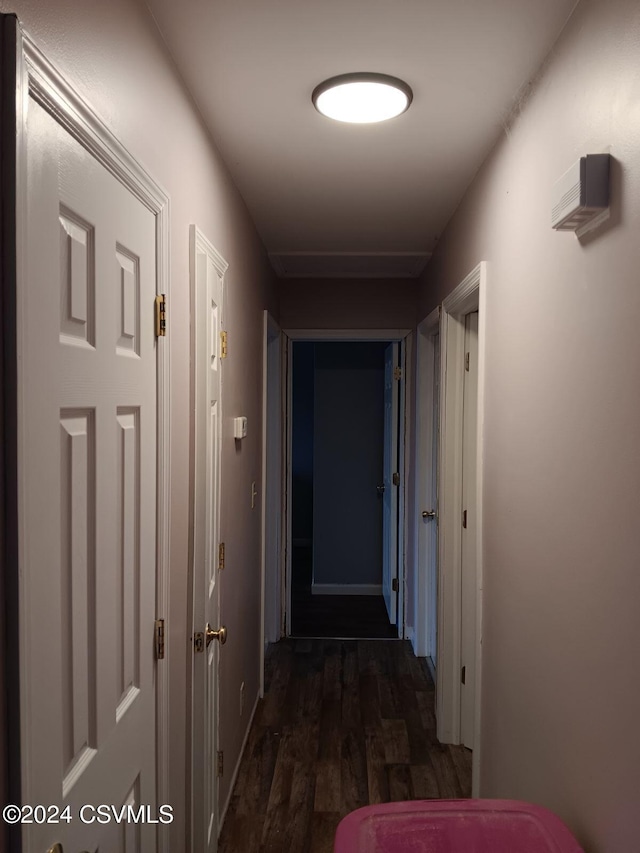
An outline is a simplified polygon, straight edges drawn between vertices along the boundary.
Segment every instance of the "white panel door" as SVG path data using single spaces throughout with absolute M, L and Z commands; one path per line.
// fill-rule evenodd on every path
M 194 561 L 193 566 L 194 588 L 193 608 L 194 620 L 193 684 L 192 711 L 193 726 L 192 849 L 196 853 L 217 851 L 218 821 L 217 740 L 218 736 L 218 669 L 219 643 L 206 635 L 207 626 L 214 631 L 219 627 L 220 464 L 221 452 L 221 318 L 224 274 L 227 264 L 196 228 L 192 227 L 191 240 L 194 319 L 194 361 L 196 390 L 195 433 Z
M 384 428 L 383 483 L 383 595 L 390 622 L 395 625 L 397 618 L 397 608 L 398 592 L 392 588 L 398 581 L 397 541 L 398 529 L 398 486 L 393 483 L 393 474 L 398 473 L 398 408 L 399 404 L 398 383 L 394 376 L 394 371 L 398 363 L 399 343 L 390 343 L 385 350 Z
M 465 316 L 465 361 L 463 407 L 462 485 L 463 517 L 461 564 L 461 663 L 464 675 L 461 686 L 461 743 L 473 749 L 475 703 L 476 620 L 477 582 L 477 453 L 478 369 L 478 311 Z
M 156 768 L 154 627 L 156 571 L 156 347 L 153 323 L 153 304 L 156 287 L 156 217 L 33 100 L 28 117 L 28 181 L 25 288 L 19 321 L 20 387 L 21 392 L 19 474 L 21 524 L 22 710 L 23 733 L 22 756 L 24 802 L 70 806 L 71 822 L 24 826 L 24 853 L 41 853 L 59 841 L 66 853 L 156 851 L 156 825 L 82 823 L 78 811 L 83 804 L 146 805 L 156 814 Z

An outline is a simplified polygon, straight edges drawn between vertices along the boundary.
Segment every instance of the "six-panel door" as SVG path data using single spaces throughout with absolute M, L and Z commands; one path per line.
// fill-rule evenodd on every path
M 24 801 L 70 807 L 71 821 L 24 827 L 26 853 L 43 853 L 56 841 L 66 850 L 113 853 L 156 850 L 156 825 L 91 821 L 96 805 L 149 805 L 152 817 L 156 815 L 154 645 L 156 562 L 156 350 L 152 310 L 156 286 L 156 217 L 41 107 L 31 100 L 28 119 L 28 183 L 26 288 L 19 318 L 20 387 L 21 399 L 19 470 L 22 546 L 23 766 Z

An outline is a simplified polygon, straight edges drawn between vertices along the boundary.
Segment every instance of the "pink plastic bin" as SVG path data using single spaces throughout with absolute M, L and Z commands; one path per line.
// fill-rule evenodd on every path
M 532 804 L 511 800 L 472 799 L 468 800 L 431 800 L 399 802 L 364 807 L 349 814 L 338 825 L 333 853 L 584 853 L 568 829 L 554 814 L 543 808 Z

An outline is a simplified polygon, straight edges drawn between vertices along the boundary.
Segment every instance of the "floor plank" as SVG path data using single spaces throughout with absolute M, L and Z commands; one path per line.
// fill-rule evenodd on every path
M 309 839 L 307 848 L 301 848 L 300 853 L 308 849 L 309 853 L 332 853 L 335 834 L 338 824 L 342 817 L 341 813 L 317 813 L 312 814 Z M 289 853 L 295 853 L 292 849 Z
M 406 724 L 404 720 L 400 719 L 382 719 L 382 725 L 385 747 L 385 763 L 389 765 L 400 764 L 410 764 L 410 759 L 409 744 Z
M 266 655 L 265 696 L 258 706 L 220 838 L 219 853 L 332 853 L 336 826 L 345 814 L 364 805 L 400 800 L 471 796 L 471 752 L 463 747 L 441 745 L 435 736 L 434 685 L 425 663 L 414 656 L 409 643 L 403 641 L 298 639 L 282 641 L 270 647 Z

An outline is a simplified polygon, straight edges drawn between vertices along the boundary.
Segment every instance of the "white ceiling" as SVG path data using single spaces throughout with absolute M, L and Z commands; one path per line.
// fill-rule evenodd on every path
M 577 0 L 180 0 L 146 0 L 169 48 L 246 202 L 264 242 L 281 274 L 293 265 L 299 276 L 330 266 L 339 275 L 341 258 L 359 257 L 358 275 L 378 272 L 383 257 L 385 275 L 392 275 L 394 256 L 404 269 L 420 267 L 406 262 L 407 254 L 428 256 L 469 183 L 493 145 L 519 91 L 538 69 L 575 5 Z M 362 70 L 386 73 L 403 79 L 413 88 L 414 100 L 409 110 L 398 118 L 376 125 L 346 125 L 322 117 L 309 99 L 315 86 L 329 76 Z

